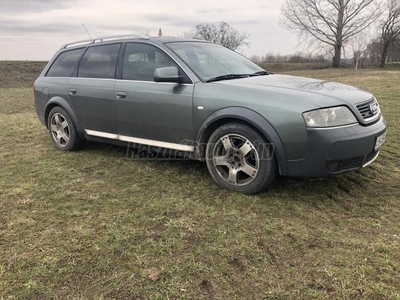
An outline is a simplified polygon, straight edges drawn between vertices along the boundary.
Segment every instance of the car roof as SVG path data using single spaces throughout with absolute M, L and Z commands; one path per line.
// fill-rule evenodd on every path
M 90 46 L 95 44 L 98 45 L 110 43 L 120 42 L 141 41 L 150 41 L 154 42 L 158 44 L 163 44 L 177 42 L 203 42 L 210 43 L 204 40 L 196 38 L 172 37 L 151 37 L 140 35 L 127 35 L 123 36 L 113 36 L 96 38 L 69 43 L 62 46 L 60 50 L 77 48 L 82 47 Z
M 209 42 L 199 38 L 193 38 L 175 37 L 150 37 L 149 40 L 156 41 L 157 41 L 161 43 L 181 42 L 205 42 L 209 43 Z

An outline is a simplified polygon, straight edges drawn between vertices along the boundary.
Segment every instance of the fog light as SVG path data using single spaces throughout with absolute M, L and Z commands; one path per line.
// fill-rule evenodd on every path
M 332 171 L 335 171 L 339 166 L 339 161 L 331 161 L 328 165 L 328 169 Z

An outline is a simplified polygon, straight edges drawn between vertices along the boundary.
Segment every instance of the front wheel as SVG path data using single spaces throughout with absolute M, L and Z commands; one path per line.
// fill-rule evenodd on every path
M 209 171 L 214 180 L 222 187 L 238 192 L 249 194 L 253 194 L 261 191 L 268 187 L 276 177 L 278 173 L 276 159 L 274 156 L 274 149 L 273 145 L 267 142 L 257 131 L 246 125 L 242 124 L 230 123 L 222 126 L 215 131 L 211 136 L 208 142 L 206 152 L 206 160 Z

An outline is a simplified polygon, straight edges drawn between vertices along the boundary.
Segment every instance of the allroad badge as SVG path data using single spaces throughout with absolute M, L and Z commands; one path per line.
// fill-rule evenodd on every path
M 379 112 L 379 107 L 378 103 L 374 102 L 376 103 L 372 103 L 370 106 L 370 110 L 374 116 L 376 114 Z

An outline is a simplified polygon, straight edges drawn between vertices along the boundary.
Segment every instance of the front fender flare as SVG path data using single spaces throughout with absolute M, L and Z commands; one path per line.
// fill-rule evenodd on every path
M 278 134 L 270 123 L 263 117 L 258 113 L 252 110 L 246 108 L 240 107 L 230 107 L 228 108 L 220 109 L 209 116 L 202 124 L 197 132 L 197 136 L 196 140 L 199 144 L 202 139 L 202 137 L 208 127 L 212 125 L 215 122 L 224 119 L 239 120 L 247 123 L 251 125 L 257 129 L 267 138 L 269 142 L 274 144 L 275 148 L 276 157 L 278 162 L 279 167 L 279 171 L 281 175 L 287 175 L 288 171 L 288 167 L 287 158 L 286 152 L 282 142 Z

